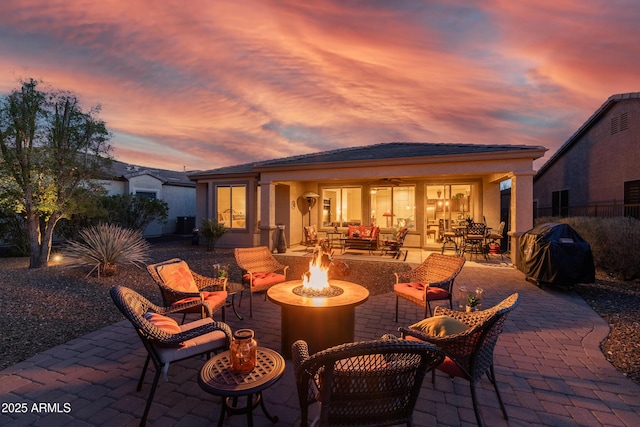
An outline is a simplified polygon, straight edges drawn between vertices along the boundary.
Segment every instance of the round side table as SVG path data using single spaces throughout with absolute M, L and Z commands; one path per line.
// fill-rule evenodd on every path
M 278 417 L 269 415 L 262 398 L 262 391 L 276 383 L 282 376 L 285 370 L 285 361 L 281 355 L 275 351 L 264 347 L 257 347 L 257 362 L 254 370 L 246 374 L 236 374 L 230 371 L 229 350 L 214 356 L 204 364 L 199 374 L 198 381 L 203 390 L 214 395 L 223 397 L 223 404 L 217 426 L 221 427 L 226 413 L 230 415 L 246 413 L 249 427 L 253 427 L 253 410 L 259 405 L 267 418 L 273 423 L 278 422 Z M 238 407 L 238 397 L 246 397 L 246 405 Z

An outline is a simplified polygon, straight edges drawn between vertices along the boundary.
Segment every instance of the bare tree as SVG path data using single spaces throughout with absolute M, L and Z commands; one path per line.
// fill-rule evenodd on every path
M 111 137 L 103 121 L 97 119 L 99 107 L 83 112 L 76 97 L 70 93 L 62 91 L 43 92 L 38 89 L 38 80 L 21 81 L 21 87 L 0 100 L 0 146 L 2 157 L 0 172 L 15 183 L 8 188 L 14 192 L 5 196 L 16 199 L 18 208 L 16 213 L 24 216 L 30 251 L 30 268 L 47 267 L 55 225 L 60 219 L 73 213 L 78 198 L 87 196 L 100 186 L 92 179 L 100 177 L 111 159 L 109 155 L 111 148 L 108 142 Z

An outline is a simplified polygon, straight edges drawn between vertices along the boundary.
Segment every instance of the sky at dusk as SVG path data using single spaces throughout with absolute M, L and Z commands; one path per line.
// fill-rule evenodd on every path
M 613 94 L 640 91 L 640 0 L 531 0 L 437 1 L 399 0 L 379 1 L 207 0 L 5 0 L 0 3 L 0 92 L 4 95 L 19 87 L 19 79 L 35 78 L 56 89 L 70 90 L 78 96 L 85 110 L 101 104 L 100 116 L 112 133 L 113 156 L 120 161 L 173 170 L 206 169 L 339 148 L 399 141 L 452 143 L 519 144 L 548 147 L 547 156 L 535 164 L 537 169 Z

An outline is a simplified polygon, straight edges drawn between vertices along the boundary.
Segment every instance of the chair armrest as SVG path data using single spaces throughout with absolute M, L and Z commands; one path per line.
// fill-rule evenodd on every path
M 404 282 L 416 282 L 421 283 L 427 286 L 429 282 L 423 271 L 414 269 L 413 270 L 402 272 L 393 272 L 396 277 L 396 283 L 400 283 L 400 279 Z
M 291 351 L 292 357 L 292 361 L 294 368 L 294 373 L 296 373 L 296 377 L 299 370 L 302 365 L 309 357 L 309 353 L 308 344 L 303 340 L 296 340 L 292 345 Z
M 401 334 L 402 339 L 409 336 L 434 344 L 440 347 L 448 353 L 460 353 L 460 349 L 455 349 L 455 347 L 460 347 L 460 343 L 469 341 L 472 342 L 476 340 L 475 336 L 479 333 L 478 328 L 471 328 L 460 333 L 443 336 L 436 336 L 430 335 L 418 330 L 406 327 L 399 327 L 398 330 Z
M 486 310 L 482 310 L 473 312 L 467 312 L 454 310 L 444 307 L 439 306 L 434 309 L 433 315 L 436 316 L 442 315 L 451 317 L 456 319 L 472 327 L 485 322 L 488 318 L 495 314 L 495 310 L 490 309 Z
M 206 306 L 208 310 L 208 306 L 200 297 L 200 299 L 187 302 L 166 307 L 164 307 L 153 305 L 149 307 L 153 312 L 164 315 L 178 313 L 180 313 L 184 310 L 195 307 Z M 198 297 L 201 295 L 197 292 L 194 297 Z
M 200 291 L 225 291 L 228 279 L 229 278 L 215 278 L 201 275 L 196 273 L 192 269 L 191 273 L 197 286 Z

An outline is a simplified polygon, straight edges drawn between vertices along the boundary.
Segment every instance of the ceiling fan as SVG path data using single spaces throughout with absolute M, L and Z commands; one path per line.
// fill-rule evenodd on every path
M 398 178 L 381 178 L 371 184 L 374 186 L 395 186 L 393 187 L 400 185 L 402 182 L 402 180 Z

